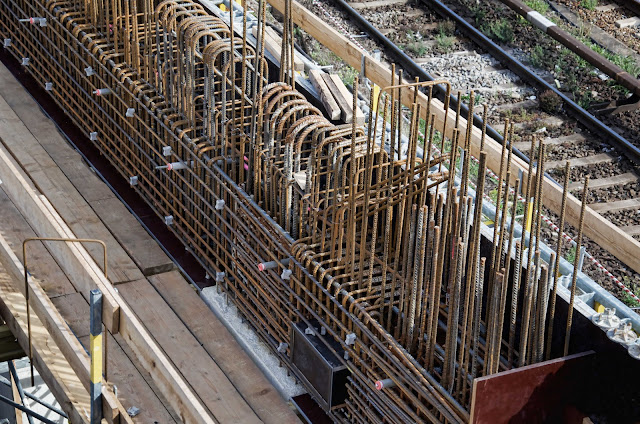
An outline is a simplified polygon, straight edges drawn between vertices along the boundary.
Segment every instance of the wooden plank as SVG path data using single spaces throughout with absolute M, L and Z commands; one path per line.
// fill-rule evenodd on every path
M 150 384 L 150 378 L 144 378 L 132 361 L 136 358 L 131 358 L 126 355 L 116 338 L 109 334 L 108 351 L 109 382 L 111 387 L 116 386 L 118 391 L 118 398 L 125 408 L 137 407 L 140 413 L 131 419 L 136 424 L 159 423 L 176 423 L 180 422 L 178 418 L 173 416 L 171 412 L 167 410 L 166 400 L 160 398 Z M 89 348 L 90 336 L 85 336 L 79 339 L 85 348 Z
M 510 103 L 500 104 L 495 107 L 495 111 L 500 112 L 515 111 L 519 112 L 521 110 L 527 110 L 538 107 L 538 100 L 530 100 L 529 99 L 514 103 Z
M 145 276 L 171 271 L 176 266 L 158 244 L 146 231 L 118 198 L 114 197 L 91 202 L 92 208 L 120 244 Z
M 45 347 L 58 349 L 68 365 L 87 393 L 90 387 L 90 365 L 89 356 L 42 288 L 38 280 L 30 277 L 29 279 L 30 305 L 32 309 L 31 317 L 37 317 L 42 326 L 43 332 L 47 334 Z M 6 277 L 4 290 L 8 293 L 15 292 L 16 299 L 22 297 L 22 302 L 24 306 L 24 286 L 23 282 L 24 268 L 6 240 L 0 234 L 0 263 Z M 123 422 L 130 422 L 126 413 L 113 394 L 107 387 L 103 387 L 103 406 L 105 418 L 112 424 L 119 419 Z M 7 312 L 12 314 L 21 306 L 12 303 L 8 308 Z M 24 350 L 28 353 L 28 347 L 21 343 Z M 16 329 L 9 325 L 16 337 Z M 26 318 L 26 312 L 19 316 Z M 36 336 L 31 337 L 35 344 Z M 18 302 L 14 298 L 13 302 Z M 127 417 L 122 417 L 123 413 Z
M 640 25 L 640 17 L 634 17 L 636 16 L 628 18 L 617 20 L 615 23 L 617 27 L 622 28 L 635 27 L 639 27 Z
M 156 384 L 171 406 L 179 415 L 181 420 L 190 423 L 210 423 L 214 422 L 196 396 L 135 315 L 104 275 L 83 246 L 73 243 L 57 243 L 49 245 L 49 249 L 67 275 L 72 276 L 71 280 L 78 291 L 86 297 L 91 289 L 98 288 L 103 292 L 103 321 L 108 330 L 114 333 L 120 332 L 147 372 L 152 375 Z M 73 233 L 43 195 L 39 195 L 0 146 L 0 179 L 4 181 L 5 189 L 23 215 L 29 216 L 32 225 L 37 233 L 63 237 L 76 238 Z
M 346 123 L 352 123 L 354 114 L 353 107 L 353 96 L 346 87 L 340 78 L 337 74 L 328 74 L 324 73 L 322 76 L 331 93 L 332 93 L 341 110 L 341 118 Z M 364 125 L 364 115 L 358 106 L 356 108 L 355 115 L 356 125 Z
M 282 51 L 282 39 L 280 36 L 273 28 L 266 26 L 265 29 L 265 47 L 274 57 L 278 63 L 281 63 Z M 294 70 L 300 72 L 304 71 L 304 63 L 297 52 L 294 52 Z M 253 26 L 252 31 L 253 35 L 257 38 L 257 26 Z
M 539 127 L 556 127 L 560 126 L 565 122 L 563 119 L 553 116 L 548 116 L 541 119 L 535 119 L 530 121 L 526 121 L 513 123 L 515 129 L 521 129 L 527 126 L 527 125 L 535 123 Z
M 23 216 L 28 216 L 35 233 L 49 237 L 77 238 L 49 203 L 45 196 L 38 193 L 27 178 L 5 152 L 4 148 L 0 147 L 0 178 L 4 183 L 3 188 Z M 84 247 L 78 243 L 52 243 L 46 242 L 48 249 L 51 253 L 77 290 L 87 298 L 91 289 L 101 287 L 94 282 L 99 281 L 102 286 L 111 286 L 110 282 L 104 277 L 102 270 L 90 256 Z M 119 306 L 111 294 L 107 291 L 103 296 L 103 320 L 109 330 L 117 333 L 120 315 Z
M 279 64 L 281 61 L 282 39 L 280 35 L 272 28 L 266 25 L 265 29 L 265 33 L 268 34 L 268 39 L 273 40 L 273 47 L 275 51 L 274 55 L 278 60 Z M 294 70 L 300 72 L 304 71 L 304 63 L 297 52 L 294 51 Z
M 607 12 L 620 8 L 620 6 L 616 4 L 607 4 L 605 5 L 600 5 L 595 7 L 595 10 L 599 12 Z
M 348 4 L 352 7 L 357 10 L 372 9 L 389 6 L 399 6 L 404 5 L 409 3 L 409 0 L 374 0 L 376 1 L 360 2 L 352 2 Z
M 11 389 L 13 396 L 13 398 L 14 402 L 18 403 L 22 402 L 16 382 L 13 376 L 13 374 L 9 373 L 9 379 L 11 383 Z M 18 424 L 23 424 L 22 413 L 17 410 L 15 410 L 15 423 Z
M 575 133 L 565 136 L 558 137 L 552 138 L 546 138 L 543 143 L 548 146 L 561 145 L 568 143 L 581 143 L 586 140 L 584 136 L 579 133 Z M 522 151 L 529 151 L 531 145 L 530 141 L 522 141 L 513 143 L 514 147 Z
M 610 202 L 596 203 L 588 205 L 594 210 L 600 212 L 615 212 L 625 210 L 636 209 L 640 209 L 640 198 L 635 198 L 631 199 L 628 199 Z
M 107 245 L 109 252 L 109 279 L 115 283 L 125 281 L 130 281 L 144 277 L 140 271 L 106 228 L 100 222 L 97 216 L 34 136 L 33 131 L 42 138 L 48 135 L 38 133 L 35 129 L 27 128 L 23 121 L 15 122 L 12 118 L 7 125 L 2 125 L 8 117 L 17 116 L 10 105 L 0 95 L 0 138 L 5 146 L 22 168 L 28 171 L 30 178 L 38 189 L 43 193 L 48 193 L 48 198 L 51 203 L 60 214 L 78 238 L 96 238 L 104 241 Z M 102 259 L 102 250 L 100 246 L 93 244 L 87 244 L 86 248 L 94 259 L 100 263 Z M 39 108 L 31 108 L 23 114 L 28 117 L 27 122 L 46 119 L 41 113 Z M 40 117 L 32 116 L 37 113 Z M 56 131 L 55 136 L 59 137 Z
M 75 289 L 46 248 L 41 242 L 32 242 L 27 245 L 27 251 L 29 267 L 29 273 L 41 281 L 43 289 L 50 298 L 68 293 L 76 293 Z M 21 261 L 23 261 L 22 254 L 22 241 L 29 237 L 35 237 L 36 234 L 17 209 L 0 185 L 0 215 L 1 219 L 0 226 L 0 231 Z
M 191 333 L 147 280 L 140 280 L 123 284 L 118 286 L 119 291 L 128 303 L 155 340 L 162 346 L 164 351 L 215 418 L 222 423 L 256 423 L 261 421 L 258 417 L 218 366 L 203 348 L 200 343 Z
M 613 176 L 591 180 L 590 179 L 589 186 L 590 190 L 607 188 L 618 185 L 622 185 L 631 183 L 638 182 L 638 178 L 635 174 L 631 173 L 626 173 Z M 583 189 L 584 183 L 580 181 L 569 183 L 569 190 Z
M 140 408 L 140 412 L 132 421 L 136 423 L 171 423 L 175 422 L 163 403 L 154 392 L 154 387 L 151 387 L 135 366 L 136 358 L 129 358 L 112 335 L 108 334 L 109 339 L 107 345 L 108 353 L 107 357 L 108 363 L 108 380 L 110 385 L 116 385 L 118 389 L 118 398 L 126 409 L 133 406 Z M 89 306 L 85 299 L 78 293 L 56 297 L 53 303 L 62 316 L 66 319 L 70 328 L 78 338 L 85 349 L 89 349 Z
M 582 134 L 578 133 L 574 133 L 569 135 L 558 137 L 545 139 L 544 142 L 547 145 L 559 145 L 567 143 L 580 143 L 586 140 L 586 138 Z
M 590 351 L 544 362 L 474 379 L 473 385 L 470 422 L 475 424 L 517 422 L 551 422 L 563 416 L 564 408 L 576 401 L 572 397 L 573 392 L 580 389 L 587 380 L 587 371 L 594 357 L 594 352 Z
M 631 225 L 629 226 L 621 227 L 623 231 L 632 236 L 640 235 L 640 225 Z
M 331 120 L 336 120 L 340 118 L 341 111 L 333 95 L 329 89 L 322 76 L 323 72 L 319 70 L 309 70 L 309 78 L 312 84 L 317 91 L 327 114 Z
M 200 298 L 179 272 L 173 271 L 152 276 L 148 280 L 168 303 L 176 314 L 188 327 L 199 342 L 245 399 L 258 416 L 265 423 L 272 424 L 299 423 L 298 418 L 278 392 L 238 343 L 233 336 Z
M 74 423 L 89 423 L 84 413 L 89 411 L 89 394 L 82 384 L 58 347 L 37 315 L 32 313 L 31 318 L 31 323 L 33 355 L 33 362 L 39 373 L 58 401 L 61 407 Z M 27 333 L 25 297 L 14 286 L 12 279 L 6 271 L 4 266 L 0 264 L 0 313 L 24 350 L 28 352 L 29 343 Z
M 364 57 L 365 76 L 382 88 L 389 86 L 391 79 L 391 72 L 389 68 L 358 47 L 348 39 L 337 32 L 328 24 L 312 13 L 298 2 L 294 2 L 292 10 L 294 23 L 320 42 L 356 69 L 360 71 Z M 588 207 L 585 214 L 585 235 L 593 240 L 635 271 L 640 273 L 640 243 Z M 546 177 L 543 184 L 545 206 L 558 215 L 562 200 L 562 189 Z M 433 98 L 430 109 L 436 116 L 436 127 L 450 137 L 455 121 L 451 113 L 447 114 L 446 129 L 444 125 L 445 114 L 443 103 Z M 500 166 L 501 145 L 493 139 L 487 137 L 485 141 L 485 150 L 487 154 L 487 164 L 490 169 L 498 170 Z M 567 202 L 567 222 L 576 228 L 580 215 L 580 202 L 575 197 L 570 195 Z M 522 170 L 526 182 L 528 165 L 515 156 L 512 160 L 512 174 L 510 183 L 514 184 Z M 471 154 L 478 157 L 482 130 L 474 127 L 471 132 Z M 414 89 L 403 89 L 401 95 L 401 100 L 404 105 L 411 106 L 414 96 Z M 268 0 L 270 4 L 280 11 L 284 11 L 284 0 Z M 427 96 L 418 92 L 418 102 L 425 110 L 428 102 Z M 460 130 L 465 133 L 467 124 L 465 119 L 460 117 Z
M 611 163 L 616 159 L 608 153 L 599 153 L 601 154 L 592 155 L 580 158 L 573 158 L 569 160 L 571 168 L 572 167 L 589 166 L 604 163 Z M 554 169 L 562 167 L 566 165 L 566 160 L 559 160 L 555 161 L 549 161 L 545 163 L 545 169 Z
M 49 191 L 51 197 L 55 198 L 59 191 L 72 195 L 74 201 L 78 201 L 85 212 L 83 216 L 74 219 L 83 224 L 92 221 L 94 226 L 100 226 L 91 215 L 92 210 L 108 228 L 111 235 L 101 230 L 110 249 L 110 268 L 116 269 L 125 266 L 121 279 L 111 277 L 112 282 L 127 281 L 142 278 L 131 262 L 131 258 L 144 275 L 172 270 L 175 265 L 159 246 L 109 188 L 96 174 L 58 131 L 54 123 L 43 114 L 35 101 L 4 66 L 0 66 L 0 96 L 8 94 L 4 98 L 18 118 L 22 121 L 39 145 L 20 145 L 30 153 L 37 152 L 43 159 L 43 166 L 49 167 L 54 163 L 69 181 L 52 195 Z M 101 258 L 101 252 L 89 250 L 98 262 Z M 69 200 L 65 198 L 60 202 L 52 201 L 60 212 L 59 203 L 66 204 Z M 60 178 L 59 172 L 53 167 L 46 172 L 55 172 L 55 177 Z M 91 233 L 96 234 L 96 228 L 88 228 Z M 42 155 L 42 148 L 50 157 Z M 113 242 L 113 236 L 122 247 Z M 71 225 L 72 230 L 79 234 L 75 227 Z M 91 206 L 86 208 L 85 202 Z

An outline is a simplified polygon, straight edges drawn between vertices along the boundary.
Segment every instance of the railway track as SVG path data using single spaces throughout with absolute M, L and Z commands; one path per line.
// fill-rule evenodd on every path
M 516 139 L 513 149 L 529 155 L 529 141 L 517 138 L 520 132 L 537 132 L 548 146 L 548 174 L 561 184 L 564 179 L 563 166 L 567 159 L 571 162 L 570 188 L 575 189 L 580 178 L 591 176 L 593 189 L 589 197 L 590 206 L 632 236 L 640 238 L 640 176 L 637 165 L 639 156 L 636 146 L 587 112 L 560 90 L 550 94 L 557 80 L 552 72 L 525 73 L 531 59 L 526 52 L 515 49 L 506 52 L 488 44 L 485 40 L 479 45 L 468 27 L 464 26 L 465 17 L 456 16 L 448 7 L 437 6 L 435 10 L 405 0 L 344 2 L 337 0 L 331 3 L 314 1 L 315 11 L 326 18 L 340 19 L 340 15 L 356 20 L 356 26 L 344 20 L 340 21 L 355 34 L 362 30 L 371 37 L 366 42 L 359 36 L 357 40 L 371 49 L 380 44 L 388 59 L 398 63 L 410 75 L 441 77 L 450 80 L 455 90 L 475 90 L 479 98 L 499 104 L 488 111 L 488 124 L 496 123 L 508 118 L 515 122 Z M 601 284 L 632 306 L 636 305 L 635 299 L 615 284 L 596 262 L 600 262 L 620 273 L 619 279 L 640 292 L 639 275 L 627 268 L 594 243 L 588 242 L 588 250 L 597 260 L 585 265 L 585 272 Z M 544 231 L 550 242 L 558 234 L 550 228 Z M 549 113 L 563 102 L 566 113 Z M 477 52 L 488 48 L 491 54 Z M 428 2 L 432 6 L 440 2 Z M 487 193 L 492 194 L 490 186 Z

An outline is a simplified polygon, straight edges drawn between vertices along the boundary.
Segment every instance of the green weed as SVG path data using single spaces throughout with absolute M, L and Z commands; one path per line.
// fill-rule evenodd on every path
M 525 3 L 530 7 L 536 11 L 543 15 L 548 11 L 549 5 L 545 0 L 526 0 Z

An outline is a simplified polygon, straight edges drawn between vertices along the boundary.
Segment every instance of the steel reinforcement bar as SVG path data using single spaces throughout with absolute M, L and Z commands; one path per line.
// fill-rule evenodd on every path
M 74 122 L 202 263 L 276 355 L 302 379 L 316 399 L 322 397 L 292 360 L 293 326 L 302 326 L 309 337 L 314 337 L 349 370 L 345 399 L 326 407 L 336 422 L 468 422 L 472 379 L 550 358 L 547 336 L 554 323 L 549 304 L 555 305 L 556 274 L 540 260 L 539 238 L 542 201 L 544 163 L 528 174 L 526 183 L 510 185 L 512 151 L 507 146 L 512 129 L 506 124 L 498 186 L 498 219 L 488 244 L 481 234 L 482 195 L 473 202 L 467 191 L 472 180 L 483 191 L 487 155 L 481 152 L 479 169 L 469 166 L 471 127 L 462 132 L 457 119 L 473 117 L 445 104 L 445 114 L 455 117 L 455 128 L 437 127 L 434 111 L 414 101 L 405 124 L 400 101 L 409 92 L 421 91 L 431 99 L 437 84 L 450 88 L 445 80 L 401 85 L 395 76 L 383 90 L 368 127 L 332 124 L 295 89 L 293 77 L 291 3 L 286 3 L 282 67 L 277 79 L 268 76 L 263 46 L 265 2 L 260 1 L 258 36 L 254 46 L 234 31 L 239 24 L 246 35 L 246 12 L 242 23 L 229 19 L 229 24 L 208 14 L 201 6 L 187 0 L 0 0 L 0 32 L 4 45 L 46 89 Z M 523 223 L 530 245 L 514 237 L 512 221 L 519 206 L 531 211 Z M 511 198 L 508 189 L 522 192 L 525 204 Z M 544 145 L 531 144 L 544 159 Z

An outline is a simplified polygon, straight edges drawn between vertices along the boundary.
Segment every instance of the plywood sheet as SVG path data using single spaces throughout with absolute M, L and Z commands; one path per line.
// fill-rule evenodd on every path
M 594 356 L 594 352 L 587 352 L 543 362 L 475 379 L 473 386 L 470 422 L 479 424 L 535 422 L 553 422 L 563 415 L 564 411 L 571 401 L 570 395 L 582 386 L 583 375 Z

